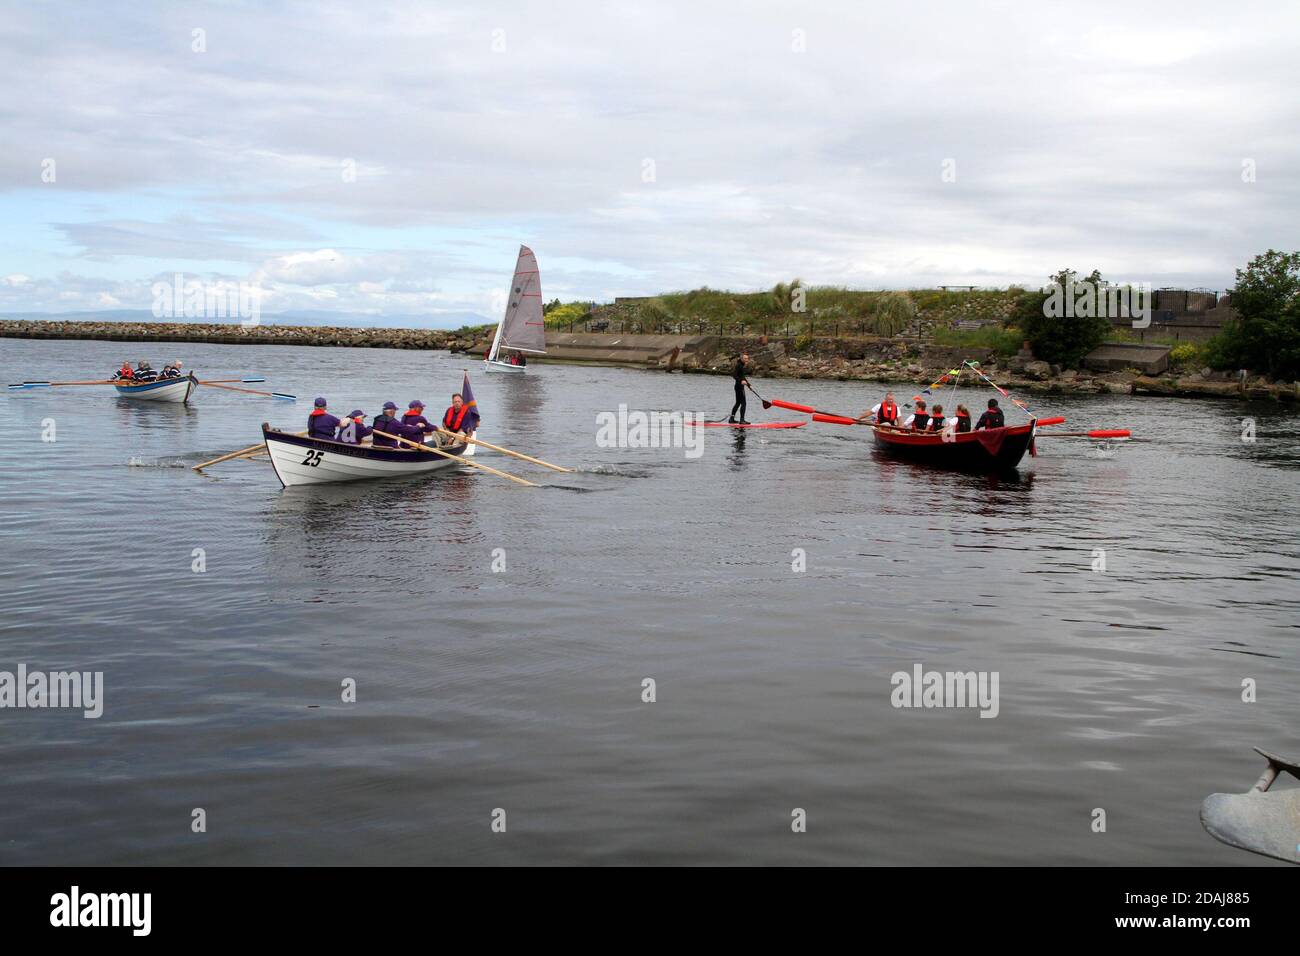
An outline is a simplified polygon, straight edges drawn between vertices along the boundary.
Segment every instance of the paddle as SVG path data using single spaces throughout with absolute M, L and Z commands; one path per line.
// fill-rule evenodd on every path
M 222 380 L 216 380 L 200 382 L 200 384 L 211 385 L 225 383 L 262 383 L 266 381 L 264 377 L 251 377 L 249 378 L 230 379 Z
M 459 434 L 440 427 L 438 432 L 460 441 L 464 441 L 500 452 L 559 472 L 572 473 L 575 469 L 556 465 L 480 440 L 464 435 Z
M 406 445 L 456 460 L 462 464 L 477 468 L 527 486 L 536 487 L 535 483 L 473 461 L 459 455 L 454 455 L 439 449 L 416 442 L 372 428 L 372 433 L 395 440 Z
M 297 397 L 291 394 L 278 392 L 271 392 L 242 388 L 233 385 L 225 384 L 215 381 L 199 381 L 199 385 L 211 386 L 241 392 L 297 402 Z

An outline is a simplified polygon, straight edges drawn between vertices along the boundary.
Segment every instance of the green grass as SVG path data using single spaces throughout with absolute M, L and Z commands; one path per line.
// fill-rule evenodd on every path
M 965 330 L 953 328 L 939 328 L 934 333 L 934 342 L 940 345 L 954 347 L 987 348 L 1002 356 L 1007 357 L 1015 355 L 1023 345 L 1023 334 L 1017 329 L 1005 329 L 998 326 L 987 326 L 972 330 Z

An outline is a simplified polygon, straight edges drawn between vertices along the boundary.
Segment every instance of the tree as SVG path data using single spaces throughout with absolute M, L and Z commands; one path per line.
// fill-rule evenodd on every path
M 1260 370 L 1275 379 L 1288 380 L 1300 379 L 1300 252 L 1284 253 L 1271 250 L 1251 260 L 1245 268 L 1236 270 L 1236 285 L 1232 292 L 1232 305 L 1237 317 L 1228 323 L 1211 345 L 1219 366 Z
M 1022 330 L 1035 356 L 1041 360 L 1067 367 L 1077 367 L 1084 357 L 1103 342 L 1112 332 L 1111 322 L 1104 314 L 1102 290 L 1104 286 L 1099 270 L 1095 270 L 1085 279 L 1080 280 L 1074 270 L 1065 269 L 1052 277 L 1048 287 L 1038 291 L 1026 291 L 1020 295 L 1010 323 Z M 1069 308 L 1062 307 L 1068 297 Z

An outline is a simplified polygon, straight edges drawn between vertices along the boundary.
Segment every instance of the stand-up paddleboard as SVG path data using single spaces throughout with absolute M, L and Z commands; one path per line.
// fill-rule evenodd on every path
M 689 426 L 712 427 L 723 427 L 741 429 L 773 429 L 796 428 L 805 426 L 808 422 L 802 421 L 752 423 L 740 424 L 740 423 L 688 421 L 683 424 Z

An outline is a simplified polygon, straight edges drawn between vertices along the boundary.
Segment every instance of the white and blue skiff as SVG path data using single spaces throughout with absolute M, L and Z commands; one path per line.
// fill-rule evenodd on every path
M 199 382 L 192 372 L 184 377 L 159 379 L 154 381 L 132 384 L 114 384 L 115 390 L 120 395 L 136 399 L 163 402 L 187 404 Z

